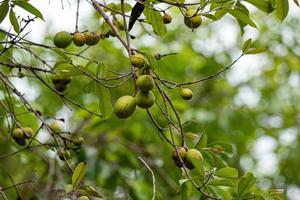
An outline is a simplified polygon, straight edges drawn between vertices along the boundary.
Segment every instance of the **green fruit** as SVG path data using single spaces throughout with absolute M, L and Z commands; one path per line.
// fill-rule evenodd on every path
M 130 61 L 133 66 L 136 67 L 140 68 L 141 67 L 144 65 L 145 61 L 144 55 L 140 54 L 141 53 L 137 53 L 135 54 L 130 57 Z
M 90 199 L 86 196 L 81 196 L 76 200 L 88 200 Z
M 139 91 L 135 97 L 136 103 L 140 108 L 149 108 L 153 105 L 155 101 L 155 97 L 153 93 L 150 91 L 146 93 L 145 93 L 141 91 Z
M 80 47 L 84 45 L 86 43 L 86 39 L 84 34 L 82 33 L 76 32 L 73 37 L 73 42 L 76 46 Z
M 23 130 L 21 128 L 18 128 L 14 129 L 11 135 L 13 139 L 17 140 L 21 140 L 25 139 L 25 135 Z
M 26 127 L 22 128 L 22 129 L 24 133 L 25 138 L 28 139 L 32 137 L 33 133 L 33 132 L 32 128 L 29 127 Z
M 149 75 L 142 75 L 137 78 L 136 83 L 137 87 L 143 91 L 143 92 L 147 92 L 153 89 L 153 88 L 155 84 L 154 79 Z
M 189 149 L 186 154 L 186 164 L 185 164 L 187 168 L 192 169 L 194 168 L 194 166 L 192 162 L 192 160 L 199 160 L 203 161 L 203 157 L 201 153 L 201 152 L 196 149 Z
M 119 98 L 116 102 L 114 106 L 114 113 L 120 118 L 127 118 L 133 114 L 136 108 L 136 102 L 134 97 L 126 95 Z
M 68 159 L 70 156 L 70 152 L 66 149 L 64 150 L 59 150 L 58 155 L 60 160 L 64 161 Z
M 50 128 L 56 133 L 58 133 L 62 132 L 62 128 L 59 122 L 55 121 L 54 121 L 50 124 Z
M 171 23 L 172 19 L 172 16 L 166 13 L 164 13 L 163 18 L 163 20 L 164 24 L 168 24 Z
M 96 45 L 99 41 L 100 39 L 100 37 L 97 33 L 93 32 L 87 32 L 83 35 L 85 36 L 86 44 L 90 46 Z
M 183 88 L 180 93 L 181 97 L 185 100 L 190 100 L 192 98 L 193 94 L 192 90 L 188 88 Z
M 122 16 L 118 16 L 120 17 L 116 17 L 116 19 L 113 19 L 113 24 L 120 30 L 124 30 L 125 26 L 125 24 Z
M 56 33 L 56 35 L 54 37 L 54 43 L 56 47 L 61 48 L 65 48 L 69 46 L 72 42 L 72 35 L 69 33 L 65 31 L 63 31 Z
M 185 25 L 192 29 L 198 28 L 201 24 L 202 23 L 202 19 L 201 16 L 196 14 L 197 10 L 192 9 L 188 9 L 186 13 L 186 17 L 185 15 L 184 20 Z
M 83 137 L 79 137 L 77 138 L 72 142 L 77 146 L 81 146 L 84 142 L 85 141 Z
M 175 150 L 174 150 L 172 154 L 172 158 L 177 166 L 179 167 L 183 167 L 183 165 L 179 157 L 178 156 L 179 155 L 184 163 L 186 155 L 186 149 L 184 147 L 180 147 L 178 148 L 177 149 L 178 155 L 177 154 Z

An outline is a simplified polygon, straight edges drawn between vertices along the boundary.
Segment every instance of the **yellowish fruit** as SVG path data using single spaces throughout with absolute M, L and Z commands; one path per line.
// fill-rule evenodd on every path
M 178 148 L 177 149 L 177 153 L 176 153 L 175 149 L 172 154 L 172 158 L 177 166 L 179 167 L 183 167 L 182 163 L 179 157 L 178 156 L 179 155 L 184 163 L 186 155 L 186 149 L 184 147 L 180 147 Z M 177 154 L 178 152 L 178 155 Z
M 89 197 L 85 196 L 81 196 L 76 200 L 89 200 Z
M 118 16 L 120 17 L 116 17 L 116 19 L 113 19 L 113 24 L 120 30 L 124 30 L 125 24 L 122 16 Z
M 58 133 L 62 132 L 62 127 L 58 121 L 54 121 L 50 124 L 50 128 L 55 132 Z
M 84 142 L 85 141 L 83 137 L 79 137 L 77 138 L 72 142 L 77 146 L 81 146 Z
M 73 42 L 76 46 L 80 47 L 84 45 L 86 43 L 86 39 L 84 34 L 79 32 L 76 32 L 73 37 Z
M 93 32 L 86 32 L 84 35 L 86 40 L 86 44 L 90 46 L 96 45 L 99 41 L 100 39 L 100 37 L 97 33 Z
M 33 131 L 31 127 L 26 127 L 22 128 L 22 129 L 24 133 L 25 138 L 28 139 L 32 137 L 33 133 Z
M 127 95 L 119 98 L 116 102 L 114 106 L 114 113 L 120 118 L 127 118 L 131 116 L 134 112 L 136 108 L 136 102 L 134 97 Z
M 192 90 L 188 88 L 183 88 L 180 93 L 181 97 L 185 100 L 190 100 L 192 98 L 193 94 Z
M 137 87 L 144 92 L 148 92 L 148 91 L 152 90 L 155 84 L 154 79 L 149 75 L 142 75 L 137 78 L 136 83 Z
M 135 97 L 136 103 L 140 108 L 145 108 L 143 109 L 149 108 L 153 105 L 155 101 L 155 97 L 153 93 L 150 91 L 146 93 L 145 93 L 141 91 L 139 91 Z
M 61 48 L 65 48 L 69 46 L 72 42 L 72 36 L 69 32 L 63 31 L 56 33 L 55 37 L 54 35 L 54 40 L 53 40 L 56 47 Z
M 197 10 L 192 9 L 188 9 L 184 18 L 184 21 L 185 25 L 192 29 L 198 28 L 201 24 L 202 23 L 202 19 L 201 16 L 196 14 Z
M 17 128 L 15 129 L 14 129 L 11 135 L 13 139 L 17 140 L 21 140 L 25 138 L 24 132 L 21 128 Z
M 164 13 L 163 17 L 163 21 L 166 25 L 167 24 L 171 23 L 172 19 L 172 16 L 170 14 Z
M 140 54 L 141 53 L 137 53 L 135 54 L 130 57 L 130 61 L 133 66 L 139 68 L 143 66 L 145 62 L 145 58 L 144 55 Z
M 186 165 L 189 169 L 193 169 L 194 167 L 193 162 L 192 164 L 192 160 L 198 160 L 203 161 L 203 157 L 201 153 L 201 152 L 196 149 L 189 149 L 186 154 Z

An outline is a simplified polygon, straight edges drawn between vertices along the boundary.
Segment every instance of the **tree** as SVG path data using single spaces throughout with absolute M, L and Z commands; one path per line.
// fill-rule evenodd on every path
M 256 9 L 253 14 L 274 13 L 280 21 L 285 21 L 290 7 L 288 0 L 247 0 L 243 1 L 225 0 L 205 0 L 188 2 L 168 0 L 127 2 L 123 0 L 119 2 L 88 1 L 95 16 L 90 22 L 79 21 L 80 9 L 80 1 L 69 3 L 76 5 L 75 28 L 71 33 L 63 30 L 49 37 L 45 36 L 44 42 L 40 43 L 27 39 L 28 32 L 27 27 L 38 20 L 44 20 L 43 14 L 31 2 L 20 0 L 11 1 L 5 0 L 0 3 L 0 23 L 5 19 L 11 23 L 12 29 L 1 28 L 0 70 L 1 90 L 1 130 L 3 134 L 0 159 L 3 172 L 0 176 L 2 198 L 47 199 L 85 199 L 97 197 L 108 199 L 285 199 L 282 189 L 273 189 L 265 190 L 256 183 L 256 177 L 250 172 L 245 172 L 240 168 L 233 143 L 241 155 L 247 153 L 246 144 L 252 138 L 258 124 L 252 122 L 264 111 L 238 110 L 233 113 L 228 107 L 228 101 L 237 94 L 236 88 L 220 77 L 246 56 L 265 52 L 270 44 L 259 40 L 247 39 L 240 45 L 234 45 L 240 52 L 234 58 L 228 53 L 217 55 L 201 54 L 197 43 L 197 37 L 205 30 L 212 30 L 209 25 L 228 19 L 235 19 L 243 35 L 249 26 L 260 29 L 256 24 L 263 22 L 257 17 L 253 17 L 248 9 L 252 4 Z M 39 97 L 32 100 L 27 94 L 23 94 L 18 87 L 21 80 L 26 80 Z M 266 99 L 275 102 L 281 98 L 271 98 L 279 86 L 273 83 L 271 88 L 260 88 Z M 152 36 L 160 45 L 139 45 Z M 18 14 L 18 8 L 27 11 L 30 16 L 25 17 Z M 232 130 L 242 130 L 242 134 L 225 135 Z M 170 46 L 180 44 L 179 52 Z M 267 20 L 272 20 L 274 15 L 266 15 Z M 62 117 L 61 113 L 70 112 L 69 116 Z M 172 30 L 173 23 L 177 23 L 177 30 Z M 96 29 L 88 24 L 96 23 Z M 262 35 L 269 32 L 261 29 Z M 268 51 L 271 58 L 277 57 Z M 291 116 L 296 114 L 288 110 Z

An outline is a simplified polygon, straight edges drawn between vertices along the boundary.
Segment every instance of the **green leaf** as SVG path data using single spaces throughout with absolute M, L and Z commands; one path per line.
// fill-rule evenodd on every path
M 247 173 L 239 180 L 238 184 L 237 189 L 239 197 L 244 197 L 255 184 L 256 179 L 253 175 L 252 173 Z
M 253 5 L 260 10 L 266 13 L 269 13 L 273 11 L 275 9 L 271 6 L 273 5 L 268 1 L 264 0 L 243 0 Z
M 55 47 L 56 48 L 52 48 L 53 51 L 67 61 L 67 62 L 72 63 L 72 59 L 68 56 L 62 51 L 59 49 Z
M 96 189 L 91 186 L 84 186 L 78 189 L 77 190 L 76 192 L 81 195 L 84 196 L 84 195 L 89 196 L 91 196 L 99 198 L 103 198 L 103 197 Z
M 196 145 L 195 146 L 196 150 L 198 148 L 201 148 L 206 147 L 207 143 L 207 136 L 205 132 L 203 132 L 199 137 L 199 139 Z
M 217 152 L 225 154 L 228 156 L 232 156 L 233 154 L 233 148 L 231 144 L 223 142 L 214 142 L 209 144 L 208 145 L 208 146 L 213 148 L 215 152 Z
M 0 6 L 0 25 L 1 23 L 5 18 L 7 15 L 9 10 L 9 6 L 8 1 L 4 1 Z
M 17 5 L 27 11 L 39 18 L 43 20 L 44 20 L 42 13 L 36 8 L 30 4 L 26 1 L 18 0 L 19 1 L 14 1 L 14 4 Z
M 255 49 L 252 49 L 244 53 L 247 54 L 258 54 L 266 51 L 268 49 L 264 48 L 259 48 Z
M 153 70 L 157 68 L 158 68 L 158 60 L 153 56 L 149 54 L 146 54 L 145 52 L 145 57 L 146 57 L 148 62 L 150 66 Z
M 229 13 L 233 16 L 238 20 L 255 28 L 257 28 L 256 24 L 248 17 L 250 16 L 248 16 L 242 12 L 236 9 L 232 10 L 234 9 L 228 9 L 227 12 Z
M 233 183 L 235 182 L 231 180 L 226 178 L 217 178 L 213 179 L 209 181 L 209 185 L 220 186 L 225 186 L 232 187 L 236 184 Z
M 19 28 L 19 24 L 16 17 L 14 12 L 13 9 L 10 9 L 9 16 L 9 18 L 14 30 L 15 30 L 16 33 L 19 33 L 20 29 Z
M 99 108 L 104 120 L 107 120 L 111 115 L 113 111 L 113 109 L 111 101 L 111 97 L 110 90 L 107 88 L 96 82 L 95 83 L 95 91 L 98 98 L 99 106 Z
M 182 186 L 181 184 L 180 191 L 180 199 L 183 200 L 188 200 L 188 189 L 186 185 L 187 184 L 183 184 Z
M 83 179 L 86 173 L 88 164 L 85 162 L 80 162 L 76 167 L 73 173 L 72 178 L 72 182 L 73 188 L 76 188 L 78 185 Z
M 277 0 L 275 1 L 276 5 L 276 15 L 278 19 L 282 22 L 286 17 L 288 13 L 289 9 L 289 4 L 288 0 Z
M 166 26 L 163 21 L 162 16 L 160 13 L 154 10 L 146 8 L 144 11 L 144 13 L 148 22 L 152 25 L 153 30 L 155 34 L 160 35 L 158 36 L 162 37 L 166 34 L 167 30 L 166 31 Z
M 219 177 L 226 178 L 238 178 L 238 173 L 237 169 L 229 167 L 225 167 L 227 168 L 222 168 L 216 171 L 215 175 Z
M 242 50 L 244 54 L 247 50 L 248 52 L 248 50 L 252 44 L 252 39 L 250 38 L 247 40 L 246 40 L 244 44 Z

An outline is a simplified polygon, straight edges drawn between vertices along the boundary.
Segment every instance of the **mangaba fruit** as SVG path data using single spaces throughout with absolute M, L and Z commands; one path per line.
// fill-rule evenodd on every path
M 136 106 L 137 105 L 141 108 L 142 108 L 146 109 L 151 107 L 154 103 L 155 102 L 155 98 L 154 94 L 150 91 L 146 93 L 145 93 L 141 91 L 139 91 L 135 97 L 136 102 Z
M 15 129 L 14 129 L 11 135 L 13 139 L 18 140 L 25 139 L 25 136 L 23 130 L 21 128 L 17 128 Z
M 124 21 L 122 16 L 119 16 L 114 19 L 113 20 L 113 24 L 120 30 L 124 30 L 125 26 Z
M 58 133 L 62 132 L 62 127 L 58 121 L 54 121 L 50 124 L 50 128 L 56 133 Z
M 28 139 L 32 137 L 33 133 L 33 131 L 31 127 L 26 127 L 22 128 L 22 129 L 24 133 L 25 138 Z
M 72 36 L 69 32 L 63 31 L 56 33 L 54 37 L 54 40 L 53 40 L 56 47 L 61 48 L 65 48 L 69 46 L 72 42 Z
M 201 25 L 202 21 L 202 20 L 201 16 L 196 14 L 197 10 L 193 9 L 188 9 L 184 18 L 184 21 L 185 25 L 192 29 L 198 28 Z
M 83 35 L 85 36 L 86 44 L 90 46 L 96 45 L 99 41 L 100 39 L 100 37 L 97 33 L 93 32 L 87 32 Z
M 149 75 L 142 75 L 137 78 L 136 83 L 137 87 L 144 92 L 148 92 L 148 91 L 152 90 L 155 84 L 153 78 Z
M 181 97 L 185 100 L 190 100 L 192 98 L 193 94 L 192 90 L 188 88 L 182 88 L 180 93 Z
M 167 13 L 164 13 L 163 18 L 163 20 L 164 24 L 168 24 L 171 23 L 172 19 L 172 16 Z
M 120 97 L 116 102 L 114 106 L 114 113 L 115 113 L 117 117 L 122 118 L 127 118 L 131 116 L 134 112 L 136 108 L 136 101 L 134 97 L 127 95 Z
M 144 55 L 143 55 L 139 53 L 135 53 L 134 55 L 130 56 L 130 61 L 133 66 L 139 68 L 143 66 L 145 62 L 145 58 Z
M 81 146 L 84 142 L 85 141 L 83 137 L 79 137 L 77 138 L 72 142 L 77 146 Z
M 178 155 L 179 155 L 184 163 L 186 156 L 186 149 L 184 147 L 180 147 L 178 148 L 177 149 L 178 154 L 177 156 L 177 154 L 175 150 L 172 152 L 172 158 L 177 166 L 179 167 L 183 167 L 183 165 L 179 157 L 178 156 Z
M 201 152 L 196 149 L 189 149 L 186 153 L 186 167 L 190 169 L 193 169 L 194 167 L 193 162 L 192 164 L 192 160 L 199 160 L 203 161 L 203 157 L 201 153 Z
M 84 34 L 79 32 L 76 32 L 73 37 L 73 42 L 76 46 L 80 47 L 84 45 L 86 43 L 86 39 Z

